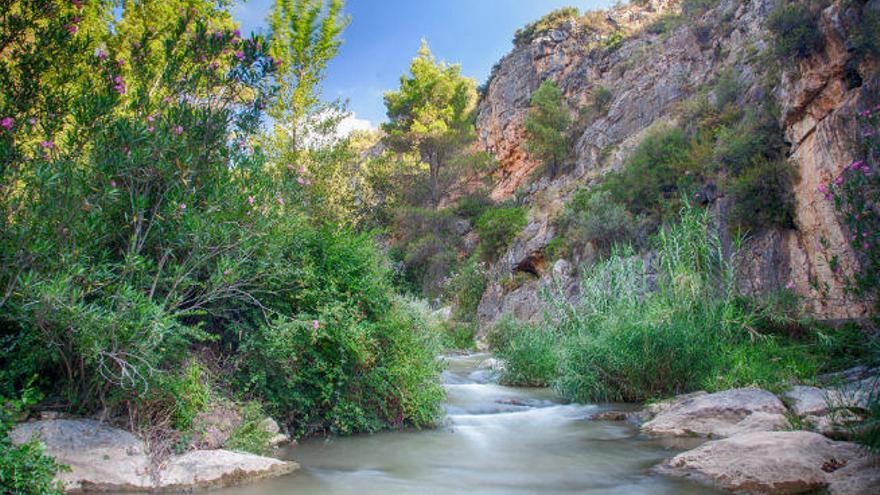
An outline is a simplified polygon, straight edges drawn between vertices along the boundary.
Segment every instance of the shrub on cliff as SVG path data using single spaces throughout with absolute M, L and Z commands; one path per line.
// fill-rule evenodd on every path
M 528 152 L 543 162 L 542 171 L 553 177 L 559 172 L 560 168 L 571 152 L 568 136 L 568 131 L 571 124 L 571 117 L 566 106 L 562 92 L 553 81 L 548 79 L 544 81 L 531 97 L 530 109 L 524 119 L 523 124 L 525 131 L 525 144 Z
M 777 56 L 785 59 L 798 58 L 805 58 L 819 51 L 823 47 L 822 35 L 819 29 L 816 16 L 811 10 L 809 2 L 793 1 L 795 2 L 784 2 L 771 13 L 767 20 L 767 27 L 773 36 L 773 49 Z
M 537 21 L 528 24 L 523 28 L 518 29 L 515 33 L 513 41 L 514 45 L 519 46 L 529 43 L 536 37 L 549 31 L 557 27 L 567 20 L 574 20 L 578 18 L 580 14 L 576 7 L 564 7 L 550 12 Z
M 526 212 L 523 208 L 515 206 L 499 206 L 486 211 L 476 219 L 475 228 L 480 237 L 480 253 L 485 260 L 493 260 L 503 253 L 513 239 L 526 225 L 527 221 Z

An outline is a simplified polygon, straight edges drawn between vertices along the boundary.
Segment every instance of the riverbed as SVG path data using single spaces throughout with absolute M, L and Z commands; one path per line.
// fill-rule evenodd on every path
M 249 486 L 219 491 L 223 495 L 277 495 L 508 494 L 540 493 L 545 494 L 696 495 L 719 493 L 691 482 L 669 479 L 651 472 L 651 467 L 682 450 L 676 446 L 642 435 L 635 426 L 619 422 L 592 421 L 587 418 L 598 411 L 621 406 L 567 404 L 546 389 L 504 387 L 495 383 L 492 371 L 479 366 L 491 356 L 484 354 L 446 357 L 449 366 L 442 376 L 447 391 L 446 418 L 443 426 L 434 430 L 394 432 L 327 439 L 312 439 L 283 451 L 280 456 L 300 462 L 302 469 L 288 476 Z

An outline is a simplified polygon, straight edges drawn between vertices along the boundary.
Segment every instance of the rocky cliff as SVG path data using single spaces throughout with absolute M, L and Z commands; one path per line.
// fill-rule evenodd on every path
M 770 68 L 766 62 L 769 36 L 765 24 L 777 3 L 772 0 L 721 0 L 716 6 L 664 31 L 648 27 L 681 11 L 676 0 L 650 0 L 640 5 L 629 5 L 567 21 L 515 47 L 497 66 L 478 107 L 477 128 L 481 145 L 500 160 L 491 195 L 498 201 L 515 195 L 530 208 L 529 223 L 501 259 L 490 268 L 490 281 L 477 313 L 484 330 L 502 314 L 510 313 L 527 320 L 541 316 L 540 289 L 558 284 L 572 299 L 577 293 L 579 260 L 546 261 L 545 248 L 555 234 L 553 220 L 574 190 L 597 183 L 608 171 L 617 169 L 648 130 L 664 122 L 676 123 L 678 106 L 712 85 L 723 71 L 733 71 L 742 88 L 742 101 L 747 107 L 769 99 L 777 105 L 791 165 L 801 178 L 795 187 L 795 228 L 752 232 L 745 247 L 746 254 L 741 271 L 741 285 L 747 292 L 758 293 L 789 285 L 802 296 L 807 310 L 822 319 L 858 318 L 866 316 L 870 307 L 847 296 L 846 280 L 857 268 L 857 258 L 847 241 L 845 228 L 817 187 L 837 175 L 851 162 L 856 113 L 880 103 L 877 63 L 858 59 L 851 49 L 852 3 L 859 9 L 880 9 L 880 1 L 850 2 L 846 13 L 841 1 L 827 2 L 818 19 L 824 47 L 808 58 Z M 600 87 L 611 90 L 607 111 L 585 123 L 575 134 L 572 166 L 559 177 L 534 179 L 538 163 L 530 158 L 523 143 L 523 122 L 533 93 L 544 79 L 553 79 L 573 107 L 586 106 Z M 729 204 L 723 192 L 708 205 L 722 217 Z M 501 283 L 518 272 L 524 273 L 517 284 Z

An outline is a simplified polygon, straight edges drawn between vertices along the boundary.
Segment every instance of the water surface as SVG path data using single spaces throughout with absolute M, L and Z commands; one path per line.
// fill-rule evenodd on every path
M 486 353 L 448 358 L 449 366 L 443 377 L 448 394 L 445 426 L 435 430 L 395 432 L 330 439 L 311 439 L 282 452 L 282 457 L 300 462 L 302 469 L 289 476 L 249 486 L 219 491 L 223 495 L 319 495 L 464 494 L 539 494 L 693 495 L 718 493 L 687 481 L 673 480 L 651 473 L 649 468 L 679 452 L 664 442 L 641 435 L 635 427 L 628 424 L 587 420 L 590 415 L 610 406 L 566 404 L 548 390 L 504 387 L 492 382 L 492 371 L 478 367 L 489 357 Z

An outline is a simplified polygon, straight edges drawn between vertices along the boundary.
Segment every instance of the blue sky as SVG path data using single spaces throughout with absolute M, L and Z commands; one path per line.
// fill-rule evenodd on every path
M 480 83 L 485 81 L 493 65 L 512 48 L 511 40 L 516 29 L 556 8 L 570 5 L 586 10 L 608 7 L 612 2 L 608 0 L 347 0 L 346 10 L 353 20 L 343 35 L 344 41 L 337 57 L 330 63 L 324 89 L 325 99 L 343 98 L 349 100 L 349 107 L 358 119 L 366 119 L 373 127 L 386 119 L 382 97 L 385 91 L 397 88 L 400 76 L 406 71 L 423 38 L 427 39 L 436 57 L 452 63 L 460 63 L 464 74 L 474 78 Z M 273 0 L 250 0 L 235 4 L 233 17 L 241 23 L 243 33 L 265 30 L 267 13 L 273 4 Z

